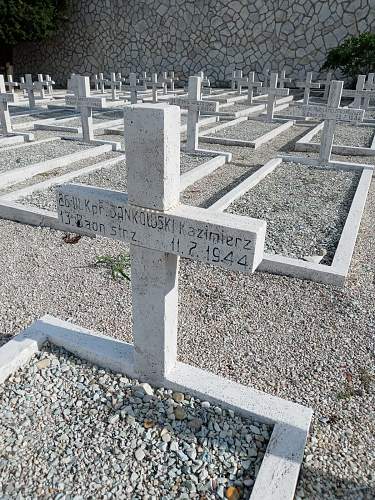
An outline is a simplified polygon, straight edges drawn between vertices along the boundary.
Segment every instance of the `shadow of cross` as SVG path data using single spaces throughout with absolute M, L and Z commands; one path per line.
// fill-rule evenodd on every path
M 154 384 L 161 383 L 176 364 L 177 344 L 178 284 L 179 256 L 237 272 L 253 273 L 263 259 L 266 222 L 245 217 L 184 205 L 179 202 L 180 184 L 180 111 L 178 107 L 161 104 L 144 104 L 130 106 L 124 109 L 125 139 L 128 166 L 128 194 L 79 184 L 57 186 L 58 219 L 69 231 L 77 231 L 130 243 L 134 352 L 135 373 L 140 378 Z
M 200 112 L 214 113 L 219 111 L 219 103 L 215 101 L 202 100 L 202 81 L 200 76 L 190 76 L 188 86 L 188 97 L 174 97 L 169 100 L 170 104 L 179 106 L 180 108 L 188 110 L 187 129 L 186 152 L 196 152 L 198 148 L 199 118 Z
M 333 144 L 335 128 L 338 121 L 347 122 L 356 122 L 363 121 L 364 114 L 364 110 L 348 108 L 340 108 L 343 85 L 343 81 L 331 81 L 327 104 L 322 106 L 313 104 L 305 105 L 295 104 L 303 116 L 321 118 L 324 120 L 324 126 L 322 132 L 319 160 L 322 165 L 329 164 Z
M 3 75 L 0 75 L 0 121 L 1 131 L 6 134 L 12 133 L 12 129 L 11 120 L 10 116 L 8 102 L 15 102 L 15 97 L 14 93 L 9 92 L 8 94 L 6 91 L 5 84 Z

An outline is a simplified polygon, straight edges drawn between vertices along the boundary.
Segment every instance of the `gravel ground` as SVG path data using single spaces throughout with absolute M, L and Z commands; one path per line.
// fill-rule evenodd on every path
M 250 141 L 254 140 L 276 128 L 281 124 L 277 123 L 268 123 L 260 121 L 252 120 L 247 120 L 231 127 L 224 129 L 212 134 L 213 137 L 219 137 Z
M 174 393 L 165 389 L 154 389 L 148 385 L 101 369 L 84 362 L 61 349 L 47 347 L 0 388 L 2 403 L 0 414 L 0 447 L 6 450 L 0 460 L 0 494 L 20 498 L 55 498 L 58 494 L 76 498 L 129 498 L 138 499 L 149 498 L 195 498 L 202 495 L 206 498 L 224 498 L 226 491 L 234 489 L 248 498 L 267 445 L 272 428 L 180 393 Z M 25 461 L 35 463 L 34 467 L 22 467 Z
M 18 148 L 2 152 L 0 159 L 0 173 L 16 168 L 24 167 L 32 165 L 36 163 L 63 156 L 80 151 L 86 150 L 92 146 L 80 142 L 59 140 L 40 144 L 29 143 L 31 144 L 26 147 Z
M 87 185 L 91 185 L 103 188 L 112 189 L 119 191 L 127 191 L 127 169 L 125 160 L 110 168 L 104 168 L 86 175 L 78 177 L 68 182 L 75 182 Z M 28 196 L 17 201 L 20 203 L 30 205 L 45 209 L 54 211 L 56 210 L 55 191 L 55 186 L 43 191 L 35 192 Z M 183 173 L 195 168 L 211 158 L 206 155 L 202 155 L 196 156 L 181 152 L 181 172 Z
M 373 220 L 375 209 L 375 184 L 372 183 L 360 229 L 349 275 L 344 288 L 339 289 L 306 281 L 262 273 L 246 276 L 183 260 L 180 274 L 179 359 L 242 383 L 281 397 L 307 405 L 314 409 L 313 423 L 297 488 L 297 498 L 324 500 L 339 498 L 354 500 L 374 500 L 374 445 L 375 425 L 372 415 L 375 402 L 373 351 L 375 274 L 375 231 Z M 75 246 L 63 242 L 61 233 L 0 220 L 0 269 L 2 276 L 0 287 L 0 314 L 1 336 L 5 340 L 45 313 L 53 315 L 131 342 L 131 295 L 128 282 L 111 280 L 109 269 L 93 267 L 97 255 L 120 255 L 127 247 L 112 240 L 82 238 Z M 294 141 L 305 133 L 307 127 L 293 127 L 267 145 L 255 151 L 244 148 L 202 144 L 205 148 L 234 152 L 234 163 L 226 168 L 253 171 L 280 152 L 293 152 Z M 205 203 L 216 194 L 208 177 L 204 180 L 208 191 L 186 197 L 185 202 Z M 334 156 L 337 160 L 364 163 L 363 158 Z M 366 158 L 366 163 L 375 164 L 375 158 Z M 192 187 L 198 188 L 202 185 L 200 181 Z M 304 156 L 317 157 L 314 152 Z
M 58 119 L 68 118 L 72 113 L 67 111 L 61 110 L 57 110 L 53 112 L 45 112 L 41 111 L 40 113 L 29 115 L 11 116 L 12 123 L 27 123 L 29 126 L 29 122 L 41 121 L 45 119 L 49 119 L 53 118 Z
M 365 117 L 368 118 L 375 118 L 375 109 L 373 108 L 374 109 L 367 110 L 365 113 Z
M 225 112 L 230 112 L 243 111 L 256 106 L 256 101 L 254 105 L 250 105 L 245 101 L 246 102 L 234 103 L 233 105 L 229 106 L 225 106 L 220 108 L 220 111 Z
M 342 125 L 337 125 L 335 130 L 334 139 L 334 145 L 342 145 L 356 147 L 363 147 L 370 148 L 375 132 L 375 127 L 371 127 Z M 312 138 L 312 142 L 320 143 L 322 135 L 322 131 L 320 131 Z
M 317 255 L 325 255 L 322 263 L 331 264 L 361 174 L 348 171 L 324 170 L 309 167 L 305 165 L 292 163 L 283 163 L 279 167 L 244 195 L 231 204 L 227 211 L 236 214 L 266 220 L 267 228 L 265 251 L 272 254 L 281 254 L 289 257 L 300 258 Z

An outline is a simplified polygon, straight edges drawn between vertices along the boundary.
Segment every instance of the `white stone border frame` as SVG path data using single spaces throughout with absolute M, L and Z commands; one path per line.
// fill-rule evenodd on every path
M 57 216 L 57 212 L 36 207 L 32 205 L 22 204 L 17 201 L 35 192 L 42 191 L 54 186 L 61 184 L 104 168 L 109 168 L 126 159 L 125 155 L 121 155 L 117 157 L 107 160 L 58 176 L 46 180 L 5 194 L 0 196 L 0 217 L 4 219 L 31 225 L 59 230 L 66 231 L 66 227 L 62 226 L 59 222 Z M 225 155 L 213 156 L 215 152 L 207 151 L 207 155 L 210 159 L 186 172 L 181 175 L 180 179 L 180 190 L 182 191 L 191 185 L 210 174 L 220 167 L 226 165 L 226 159 Z M 77 230 L 77 232 L 84 234 L 86 232 Z
M 312 416 L 312 409 L 265 393 L 261 391 L 233 382 L 201 369 L 177 362 L 160 384 L 169 389 L 183 391 L 226 408 L 231 409 L 244 417 L 252 417 L 263 423 L 273 425 L 272 433 L 250 497 L 251 500 L 292 500 L 294 495 Z M 10 376 L 29 362 L 33 355 L 40 351 L 46 342 L 56 345 L 91 363 L 134 378 L 134 347 L 130 344 L 71 324 L 47 315 L 31 325 L 0 348 L 0 384 Z
M 293 126 L 296 122 L 293 120 L 289 120 L 270 131 L 251 141 L 230 138 L 222 137 L 214 137 L 208 134 L 216 133 L 216 132 L 236 125 L 250 119 L 247 117 L 243 117 L 228 122 L 208 130 L 200 133 L 201 142 L 213 144 L 220 144 L 230 146 L 250 147 L 251 148 L 256 149 L 262 145 L 270 141 Z
M 340 145 L 333 144 L 332 149 L 332 154 L 355 156 L 375 156 L 375 128 L 374 124 L 364 122 L 358 125 L 360 127 L 374 128 L 374 134 L 372 138 L 370 147 L 363 147 Z M 313 138 L 324 128 L 324 122 L 319 123 L 310 130 L 301 138 L 295 143 L 295 150 L 301 152 L 319 152 L 320 148 L 320 143 L 312 142 Z
M 84 149 L 84 150 L 47 160 L 23 167 L 16 168 L 0 173 L 0 187 L 3 188 L 13 185 L 28 179 L 36 175 L 44 173 L 73 163 L 81 160 L 95 157 L 112 150 L 112 146 L 107 144 L 98 146 Z M 37 142 L 31 144 L 38 144 Z
M 344 168 L 350 170 L 362 170 L 361 176 L 348 213 L 335 253 L 331 266 L 307 262 L 301 259 L 292 258 L 277 254 L 276 255 L 264 253 L 264 258 L 257 270 L 271 273 L 309 280 L 320 283 L 342 287 L 349 272 L 352 257 L 361 221 L 373 175 L 375 170 L 375 166 L 362 164 L 353 164 L 342 162 L 330 162 L 328 167 L 335 169 Z M 269 161 L 262 167 L 208 208 L 215 211 L 223 211 L 227 208 L 236 200 L 256 185 L 284 161 L 289 162 L 301 163 L 315 167 L 320 167 L 317 160 L 302 157 L 284 156 Z

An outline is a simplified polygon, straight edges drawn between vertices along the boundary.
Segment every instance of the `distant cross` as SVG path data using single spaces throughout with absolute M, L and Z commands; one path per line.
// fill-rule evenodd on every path
M 90 96 L 90 79 L 86 76 L 76 76 L 76 78 L 78 89 L 78 96 L 67 95 L 65 99 L 66 105 L 73 105 L 78 107 L 80 111 L 81 117 L 82 130 L 83 142 L 88 143 L 92 142 L 94 139 L 93 120 L 92 115 L 92 109 L 103 109 L 105 106 L 105 98 L 96 96 Z
M 143 90 L 147 91 L 147 83 L 148 81 L 147 72 L 142 72 L 142 75 L 140 81 L 141 85 L 143 86 Z
M 305 105 L 309 104 L 310 92 L 311 89 L 316 88 L 314 89 L 319 89 L 321 84 L 317 83 L 313 83 L 312 80 L 313 73 L 312 72 L 308 72 L 306 76 L 306 80 L 304 82 L 302 81 L 297 81 L 296 84 L 297 88 L 304 88 L 304 93 L 303 104 Z
M 247 102 L 249 104 L 253 104 L 254 94 L 254 89 L 258 89 L 257 90 L 261 89 L 263 84 L 259 81 L 255 81 L 255 72 L 250 72 L 248 79 L 247 86 L 248 87 Z
M 99 89 L 99 78 L 97 74 L 94 74 L 93 80 L 95 89 L 95 91 L 98 91 Z
M 32 79 L 32 75 L 30 74 L 26 74 L 25 77 L 25 81 L 23 84 L 21 81 L 20 87 L 21 89 L 26 91 L 29 101 L 29 105 L 30 109 L 34 109 L 36 105 L 35 101 L 34 86 Z
M 55 83 L 50 76 L 47 73 L 46 78 L 47 91 L 50 96 L 53 96 L 53 85 L 55 85 Z
M 332 78 L 332 72 L 328 72 L 325 80 L 320 80 L 318 81 L 319 83 L 324 85 L 324 88 L 323 99 L 328 99 L 328 97 L 330 89 L 330 85 Z
M 122 73 L 120 72 L 118 72 L 116 77 L 119 82 L 119 90 L 121 93 L 123 80 L 122 76 Z
M 270 123 L 272 122 L 274 113 L 274 109 L 277 97 L 284 97 L 289 95 L 289 89 L 283 88 L 277 88 L 278 77 L 278 73 L 271 73 L 270 82 L 269 87 L 263 88 L 263 91 L 268 94 L 267 103 L 267 112 L 266 121 Z
M 177 364 L 178 291 L 179 257 L 218 266 L 234 272 L 253 273 L 263 259 L 266 222 L 261 220 L 184 205 L 179 202 L 180 188 L 180 111 L 175 106 L 144 104 L 124 108 L 124 121 L 125 143 L 128 168 L 128 193 L 75 184 L 63 184 L 57 188 L 57 209 L 59 222 L 69 231 L 82 230 L 91 235 L 105 237 L 130 244 L 131 268 L 133 338 L 134 342 L 134 374 L 140 379 L 151 384 L 161 384 Z
M 137 84 L 137 75 L 134 73 L 130 73 L 129 78 L 129 87 L 124 87 L 130 91 L 130 100 L 131 104 L 137 104 L 138 98 L 138 92 L 144 90 L 144 87 L 142 86 L 139 87 Z
M 19 83 L 13 81 L 13 76 L 9 74 L 7 76 L 7 82 L 5 82 L 5 86 L 8 87 L 8 91 L 13 94 L 14 94 L 14 89 L 18 87 L 19 87 Z
M 302 105 L 298 106 L 303 116 L 320 118 L 324 120 L 324 127 L 322 131 L 320 151 L 319 158 L 321 163 L 325 165 L 329 163 L 334 139 L 334 134 L 337 122 L 358 122 L 363 120 L 365 110 L 349 108 L 340 108 L 343 86 L 343 81 L 332 81 L 330 85 L 330 90 L 327 105 L 323 106 L 314 104 L 310 105 Z
M 68 93 L 71 93 L 75 95 L 76 96 L 78 96 L 78 86 L 77 75 L 73 73 L 72 73 L 70 78 L 68 79 L 67 84 L 67 89 Z
M 264 83 L 264 87 L 267 87 L 270 77 L 270 70 L 269 68 L 265 68 L 263 72 Z
M 199 120 L 200 112 L 218 112 L 219 107 L 219 103 L 215 101 L 202 100 L 201 87 L 201 79 L 198 75 L 189 77 L 188 90 L 188 97 L 175 97 L 170 100 L 170 104 L 174 104 L 188 110 L 187 129 L 187 137 L 186 150 L 189 152 L 194 152 L 198 150 Z
M 201 71 L 198 73 L 198 77 L 199 75 L 201 79 L 202 91 L 207 90 L 209 95 L 211 94 L 211 83 L 209 79 L 205 76 L 203 71 Z
M 174 71 L 170 71 L 171 87 L 171 91 L 174 92 L 175 90 L 175 82 L 179 80 L 177 79 L 179 78 L 175 77 L 175 73 Z
M 105 83 L 108 81 L 104 78 L 104 74 L 103 73 L 99 73 L 99 78 L 98 83 L 99 81 L 100 89 L 102 94 L 105 94 Z
M 352 104 L 351 107 L 358 109 L 362 108 L 362 98 L 366 96 L 367 91 L 363 88 L 365 87 L 366 75 L 358 75 L 357 79 L 356 88 L 355 90 L 347 89 L 343 89 L 342 92 L 342 97 L 353 97 L 354 99 Z
M 38 81 L 33 83 L 35 91 L 36 90 L 39 90 L 40 92 L 40 96 L 43 100 L 45 97 L 45 89 L 47 85 L 43 78 L 43 76 L 42 74 L 38 74 L 37 77 L 38 77 Z
M 159 88 L 164 90 L 165 84 L 163 83 L 158 82 L 158 77 L 157 73 L 153 73 L 151 76 L 152 99 L 153 103 L 158 103 L 158 90 Z
M 6 134 L 9 134 L 13 132 L 11 122 L 8 104 L 10 102 L 14 102 L 15 98 L 14 93 L 9 92 L 8 94 L 6 91 L 5 84 L 3 75 L 0 75 L 0 122 L 2 131 Z
M 25 79 L 24 77 L 20 77 L 20 89 L 21 87 L 22 89 L 21 84 L 25 84 Z M 27 95 L 27 90 L 24 88 L 23 87 L 22 94 L 23 92 L 23 97 L 27 97 L 28 93 Z
M 371 91 L 375 89 L 375 85 L 374 80 L 375 74 L 373 73 L 369 73 L 365 85 L 365 90 L 369 90 Z M 363 109 L 364 109 L 367 111 L 370 105 L 370 102 L 372 98 L 368 97 L 365 97 L 363 105 Z
M 285 88 L 285 83 L 289 83 L 291 82 L 291 78 L 287 78 L 286 75 L 286 71 L 284 70 L 282 70 L 280 74 L 279 81 L 279 88 Z
M 167 72 L 163 72 L 162 77 L 160 80 L 160 82 L 165 84 L 164 89 L 164 94 L 166 95 L 168 92 L 168 85 L 172 85 L 173 81 L 169 76 L 168 78 L 168 74 Z
M 248 78 L 243 77 L 243 73 L 242 70 L 237 70 L 233 72 L 232 81 L 232 89 L 235 90 L 237 89 L 239 94 L 243 93 L 242 92 L 242 86 L 246 86 L 248 83 Z
M 111 75 L 110 80 L 110 84 L 112 95 L 112 101 L 120 100 L 119 99 L 117 92 L 119 85 L 121 85 L 121 80 L 117 80 L 116 77 L 116 73 L 112 72 Z

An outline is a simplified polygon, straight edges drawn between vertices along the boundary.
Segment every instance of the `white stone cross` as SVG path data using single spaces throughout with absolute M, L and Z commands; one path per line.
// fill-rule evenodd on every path
M 77 82 L 78 90 L 78 96 L 70 95 L 65 96 L 65 101 L 67 105 L 78 107 L 81 115 L 82 133 L 83 142 L 88 143 L 92 142 L 94 138 L 92 111 L 93 108 L 98 109 L 103 109 L 105 106 L 105 97 L 90 96 L 90 81 L 89 77 L 76 75 L 75 78 Z
M 278 73 L 271 73 L 270 82 L 269 87 L 263 87 L 263 91 L 268 94 L 267 103 L 267 109 L 266 122 L 272 122 L 274 113 L 274 108 L 277 96 L 284 97 L 289 95 L 289 89 L 285 88 L 277 88 L 278 77 Z
M 369 73 L 367 79 L 366 83 L 364 88 L 371 91 L 375 89 L 375 85 L 374 81 L 375 75 L 374 73 Z M 363 110 L 364 109 L 367 111 L 370 105 L 370 102 L 372 98 L 366 96 L 364 100 L 363 106 Z
M 159 82 L 158 81 L 158 77 L 157 73 L 153 73 L 151 76 L 152 99 L 153 103 L 159 102 L 158 101 L 158 88 L 160 88 L 164 90 L 164 88 L 166 84 Z
M 116 79 L 116 73 L 112 71 L 110 79 L 110 84 L 112 95 L 112 101 L 120 100 L 119 99 L 117 92 L 118 89 L 121 84 L 121 80 Z
M 248 79 L 247 85 L 248 89 L 247 98 L 247 103 L 249 104 L 253 104 L 254 94 L 254 89 L 258 90 L 262 88 L 263 84 L 259 81 L 255 81 L 255 72 L 250 72 Z
M 23 81 L 21 79 L 20 89 L 24 90 L 28 93 L 27 94 L 29 101 L 29 106 L 31 110 L 36 107 L 34 89 L 34 84 L 32 80 L 32 75 L 30 74 L 26 74 L 25 77 L 25 82 L 21 82 Z
M 43 75 L 42 74 L 38 74 L 37 77 L 38 77 L 38 81 L 33 83 L 35 91 L 36 90 L 39 90 L 40 92 L 40 96 L 43 100 L 45 97 L 45 88 L 47 88 L 48 87 L 47 82 L 43 79 Z
M 324 127 L 322 131 L 319 159 L 322 165 L 329 164 L 333 144 L 335 128 L 338 121 L 345 122 L 355 122 L 362 121 L 364 116 L 364 110 L 349 108 L 340 108 L 343 85 L 343 81 L 332 81 L 330 85 L 330 90 L 327 104 L 326 106 L 316 105 L 297 105 L 302 113 L 302 116 L 322 118 L 324 121 Z
M 119 90 L 121 93 L 122 88 L 123 78 L 122 79 L 122 74 L 123 73 L 119 72 L 117 74 L 117 79 L 119 82 Z
M 366 95 L 368 91 L 365 88 L 366 75 L 358 75 L 357 80 L 356 86 L 355 90 L 349 89 L 343 89 L 342 93 L 342 97 L 352 97 L 354 98 L 353 102 L 351 106 L 352 107 L 357 109 L 362 108 L 362 100 Z
M 90 234 L 130 243 L 134 358 L 134 370 L 137 377 L 152 384 L 162 384 L 169 372 L 175 367 L 177 359 L 178 291 L 179 257 L 214 265 L 236 272 L 253 273 L 262 260 L 266 225 L 264 221 L 180 204 L 180 109 L 166 104 L 128 106 L 124 109 L 125 139 L 128 169 L 128 194 L 79 184 L 62 185 L 57 188 L 58 221 L 70 231 L 81 229 Z
M 168 92 L 168 84 L 171 85 L 172 85 L 173 81 L 169 76 L 168 78 L 168 74 L 167 72 L 163 72 L 162 77 L 160 80 L 160 82 L 165 84 L 164 89 L 164 94 L 166 95 Z
M 94 84 L 95 88 L 95 91 L 98 91 L 99 89 L 99 78 L 97 74 L 94 74 L 93 79 Z
M 280 75 L 278 79 L 279 83 L 279 88 L 285 88 L 285 83 L 289 83 L 291 82 L 291 78 L 287 78 L 286 75 L 286 71 L 284 70 L 282 70 Z
M 232 90 L 236 90 L 237 87 L 237 89 L 239 94 L 243 93 L 242 92 L 242 86 L 246 86 L 248 83 L 248 78 L 244 77 L 243 78 L 243 74 L 242 70 L 237 70 L 233 72 L 232 81 Z
M 179 106 L 183 109 L 188 109 L 187 128 L 187 135 L 186 150 L 189 152 L 194 152 L 198 150 L 199 120 L 199 116 L 200 112 L 206 112 L 213 113 L 218 112 L 219 107 L 219 103 L 215 101 L 202 100 L 202 94 L 201 79 L 198 75 L 189 77 L 188 90 L 188 97 L 175 97 L 170 100 L 170 103 Z
M 7 81 L 5 82 L 5 86 L 8 87 L 8 91 L 14 94 L 14 89 L 18 87 L 19 87 L 19 83 L 13 81 L 13 76 L 9 74 L 7 76 Z
M 98 82 L 100 86 L 101 93 L 104 94 L 105 94 L 105 83 L 107 83 L 107 81 L 104 77 L 104 75 L 103 73 L 99 73 L 99 78 Z
M 304 93 L 303 104 L 307 105 L 309 102 L 310 95 L 310 91 L 312 88 L 317 89 L 321 88 L 320 87 L 320 83 L 313 83 L 312 80 L 313 73 L 312 72 L 308 72 L 306 76 L 306 80 L 304 82 L 302 81 L 297 81 L 295 85 L 299 88 L 304 88 Z
M 55 83 L 50 76 L 51 75 L 46 74 L 46 79 L 47 91 L 50 96 L 53 96 L 53 85 L 55 85 Z
M 176 91 L 175 90 L 175 82 L 179 80 L 177 79 L 179 78 L 175 77 L 175 73 L 174 71 L 170 71 L 171 89 L 172 92 Z
M 137 104 L 138 97 L 137 95 L 138 91 L 142 91 L 144 90 L 144 86 L 137 86 L 137 75 L 134 73 L 130 73 L 129 78 L 129 85 L 124 87 L 126 89 L 130 91 L 130 100 L 131 104 Z
M 141 75 L 140 83 L 142 84 L 144 92 L 145 91 L 147 91 L 147 84 L 148 80 L 147 73 L 145 70 L 143 73 L 142 71 L 142 77 Z
M 3 133 L 8 134 L 13 132 L 12 128 L 8 104 L 10 102 L 14 102 L 15 98 L 14 93 L 11 92 L 7 93 L 6 91 L 4 79 L 3 75 L 0 75 L 0 122 L 1 128 Z
M 21 86 L 23 84 L 25 84 L 25 79 L 24 77 L 20 77 L 20 88 L 21 88 L 23 93 L 23 97 L 27 97 L 28 95 L 27 91 L 24 87 L 23 90 Z
M 270 77 L 270 70 L 269 68 L 265 68 L 263 72 L 264 82 L 264 87 L 267 87 Z
M 211 93 L 211 83 L 208 77 L 206 75 L 205 77 L 204 71 L 200 71 L 198 74 L 198 75 L 201 79 L 201 81 L 202 91 L 207 90 L 207 94 L 210 95 Z
M 319 83 L 324 85 L 324 88 L 323 99 L 328 99 L 329 92 L 330 88 L 330 84 L 332 79 L 332 72 L 328 72 L 325 80 L 318 80 Z

